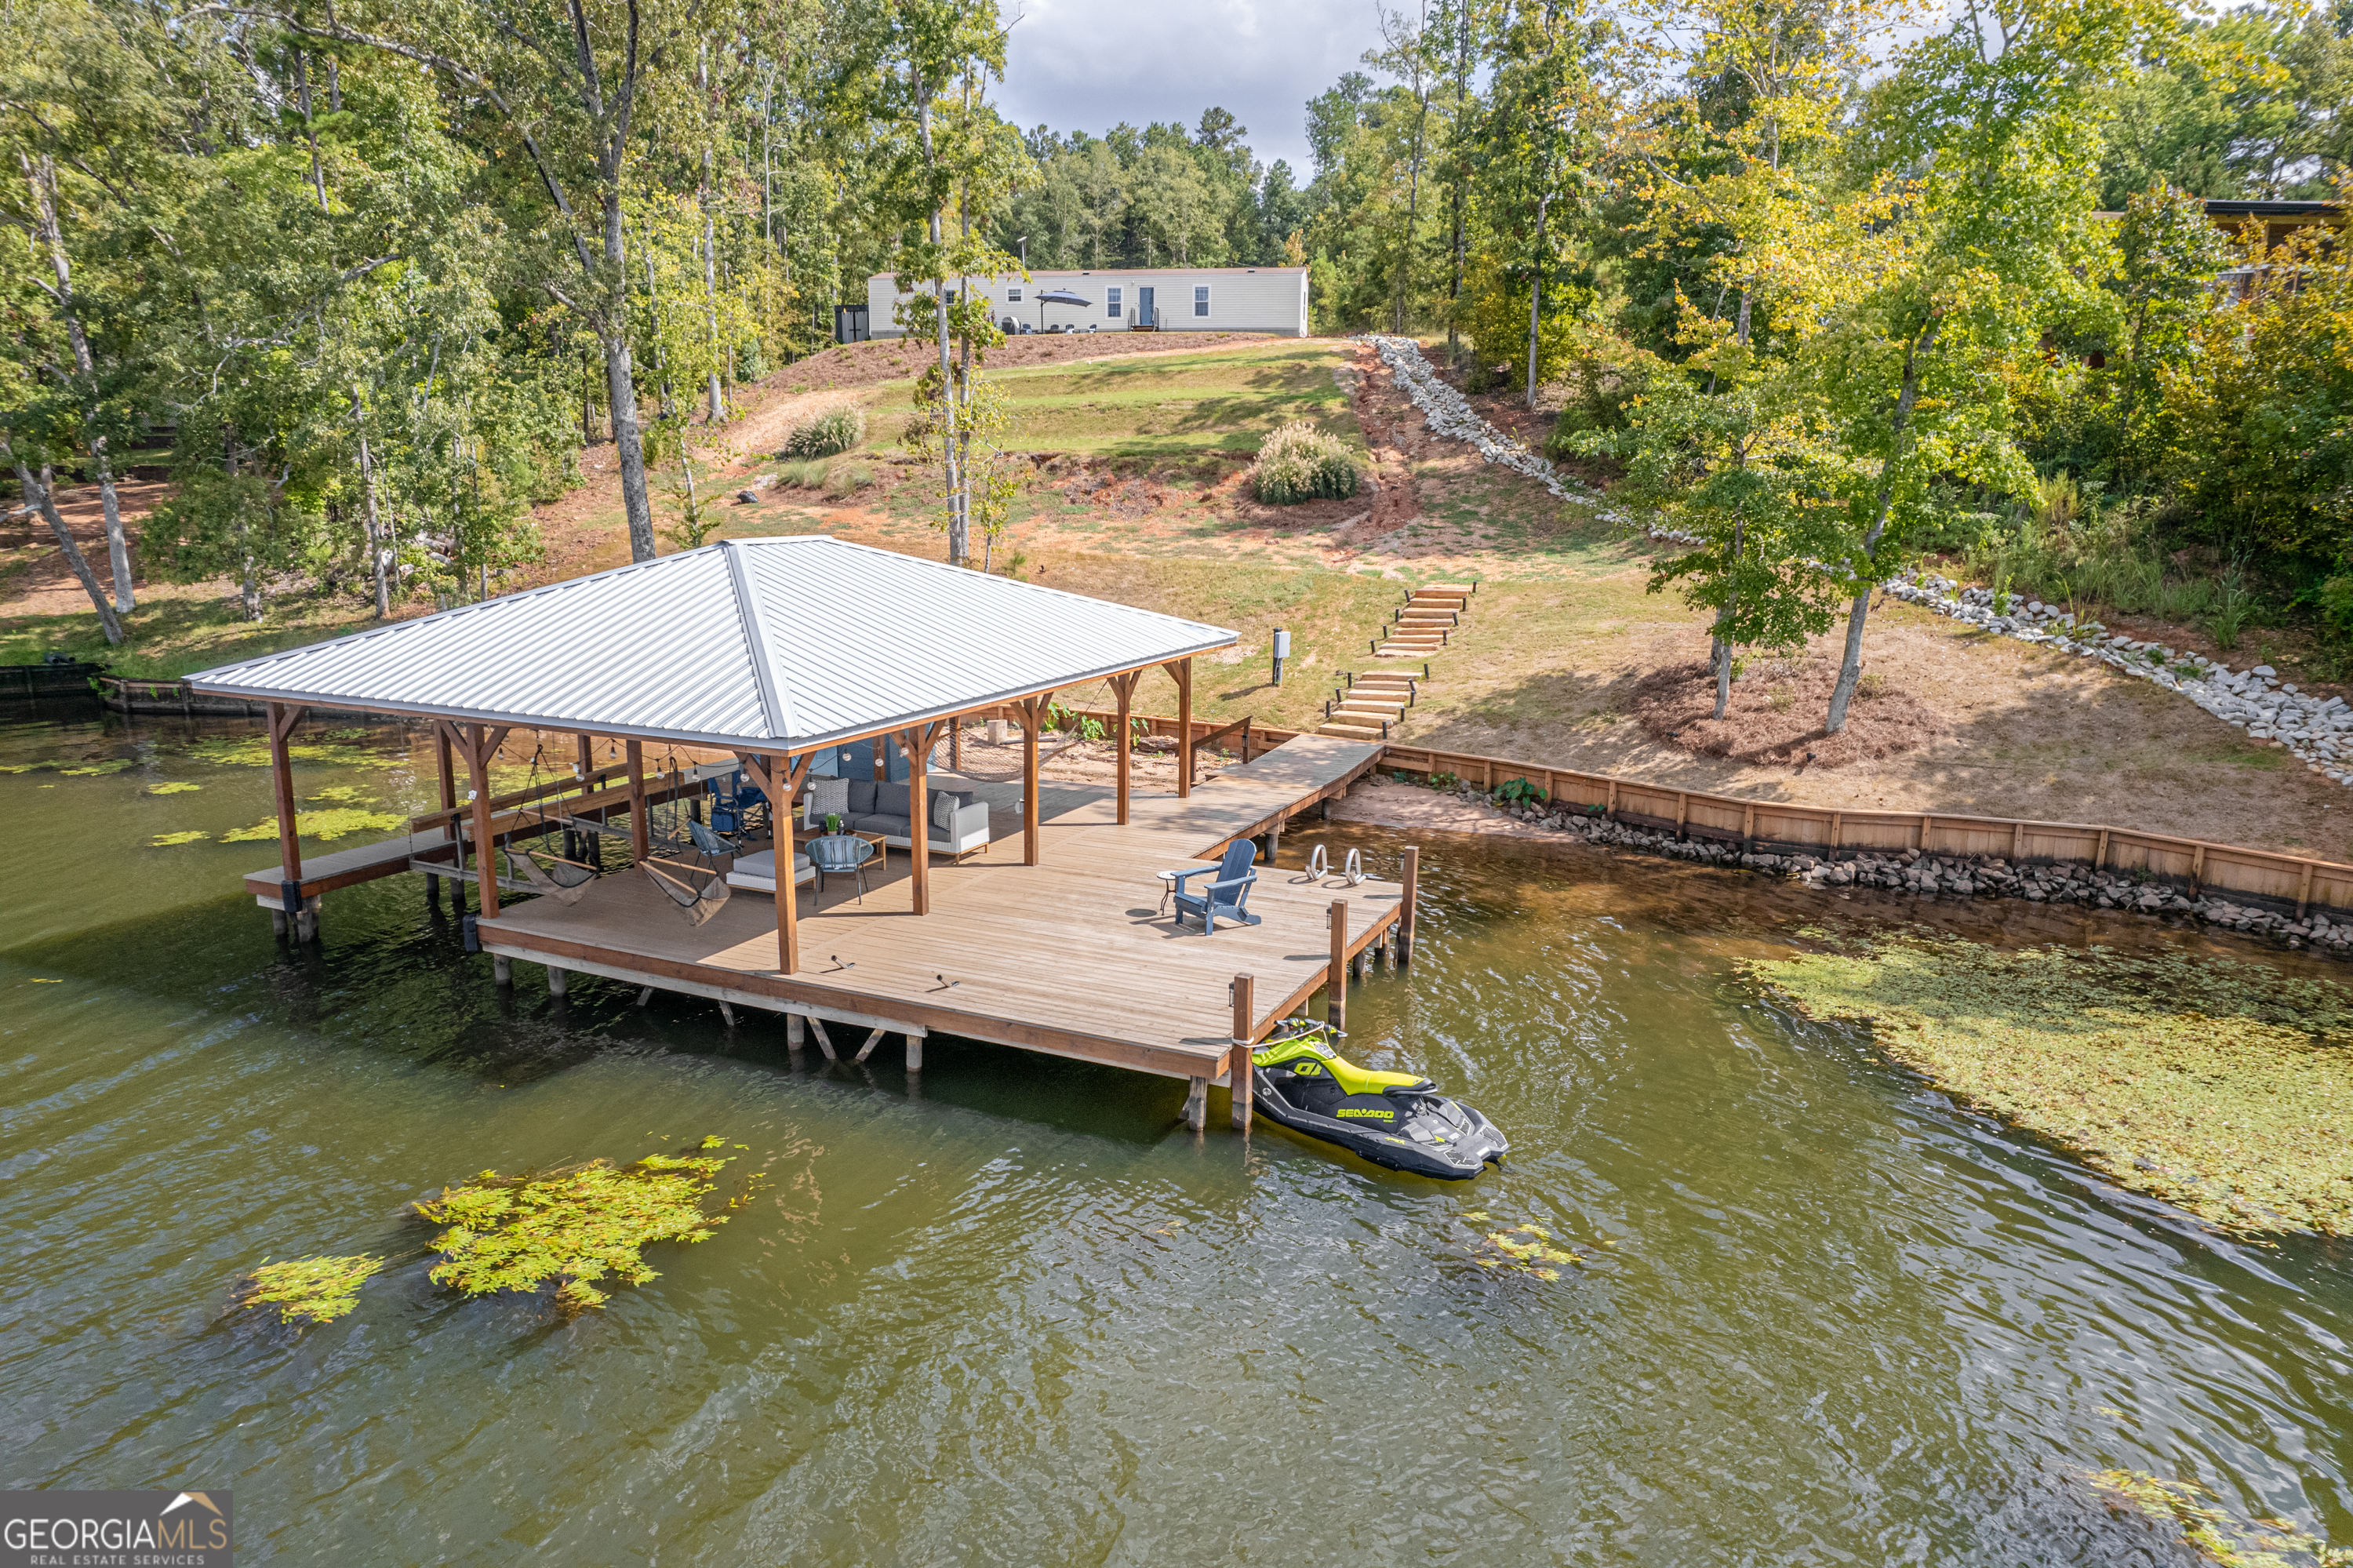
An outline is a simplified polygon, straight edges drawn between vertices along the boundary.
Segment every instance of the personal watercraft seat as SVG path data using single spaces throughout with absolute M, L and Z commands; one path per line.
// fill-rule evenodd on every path
M 1334 1050 L 1318 1040 L 1299 1037 L 1255 1053 L 1254 1060 L 1261 1067 L 1289 1066 L 1294 1075 L 1306 1078 L 1327 1073 L 1345 1095 L 1377 1095 L 1395 1088 L 1435 1093 L 1435 1085 L 1419 1075 L 1361 1068 L 1339 1056 Z

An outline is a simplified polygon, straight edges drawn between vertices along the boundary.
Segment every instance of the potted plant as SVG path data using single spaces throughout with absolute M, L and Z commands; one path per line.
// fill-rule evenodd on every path
M 830 835 L 838 835 L 841 830 L 842 818 L 837 813 L 828 813 L 825 820 L 827 833 Z

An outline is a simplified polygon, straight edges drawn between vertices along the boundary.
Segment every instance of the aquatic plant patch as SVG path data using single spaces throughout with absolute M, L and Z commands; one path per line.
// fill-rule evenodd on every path
M 135 760 L 128 758 L 112 758 L 91 762 L 87 762 L 58 769 L 63 777 L 103 777 L 127 770 L 135 765 Z
M 316 1256 L 265 1264 L 255 1270 L 237 1297 L 238 1306 L 275 1308 L 282 1323 L 324 1323 L 344 1316 L 354 1308 L 360 1287 L 385 1266 L 385 1258 L 364 1255 L 342 1256 Z
M 151 786 L 144 791 L 151 796 L 164 796 L 200 790 L 203 787 L 197 783 L 184 781 L 172 781 Z
M 1484 1269 L 1522 1272 L 1548 1282 L 1558 1280 L 1563 1266 L 1583 1262 L 1581 1255 L 1557 1245 L 1549 1231 L 1533 1223 L 1525 1223 L 1500 1230 L 1482 1230 L 1478 1240 L 1465 1245 L 1472 1261 Z M 1468 1211 L 1460 1217 L 1467 1224 L 1481 1226 L 1493 1224 L 1493 1217 L 1482 1211 Z
M 335 807 L 315 811 L 299 810 L 296 817 L 300 837 L 331 841 L 354 832 L 396 831 L 405 826 L 406 819 L 396 814 L 343 807 Z M 223 834 L 223 842 L 275 841 L 280 831 L 275 817 Z
M 172 847 L 208 840 L 210 836 L 206 832 L 196 830 L 188 830 L 154 835 L 151 840 L 149 847 Z
M 325 766 L 389 768 L 399 767 L 405 758 L 397 753 L 382 753 L 356 745 L 345 743 L 324 744 L 307 743 L 290 746 L 289 752 L 292 760 Z M 265 736 L 214 737 L 198 742 L 188 754 L 195 760 L 214 765 L 266 768 L 272 765 L 269 743 Z
M 1904 933 L 1852 939 L 1815 933 L 1825 950 L 1743 966 L 1748 974 L 1811 1018 L 1866 1021 L 1880 1049 L 1955 1097 L 2063 1145 L 2119 1186 L 2161 1199 L 2232 1232 L 2353 1234 L 2353 991 L 2334 983 L 2291 977 L 2258 964 L 2227 959 L 2042 948 L 2003 950 L 1953 938 Z
M 448 1226 L 430 1245 L 441 1255 L 429 1273 L 433 1280 L 476 1296 L 507 1290 L 533 1291 L 554 1280 L 559 1303 L 572 1311 L 603 1305 L 609 1298 L 596 1284 L 609 1276 L 638 1285 L 659 1277 L 640 1256 L 642 1247 L 661 1240 L 691 1244 L 707 1240 L 728 1215 L 706 1212 L 703 1203 L 731 1156 L 718 1156 L 723 1139 L 706 1137 L 695 1152 L 681 1156 L 650 1155 L 624 1167 L 601 1160 L 542 1174 L 508 1177 L 491 1170 L 414 1205 L 419 1216 Z
M 2283 1518 L 2242 1520 L 2219 1505 L 2207 1489 L 2194 1482 L 2166 1479 L 2144 1471 L 2108 1468 L 2085 1477 L 2112 1512 L 2131 1514 L 2179 1527 L 2182 1543 L 2205 1561 L 2232 1568 L 2346 1568 L 2353 1563 L 2353 1547 L 2332 1548 L 2327 1540 Z

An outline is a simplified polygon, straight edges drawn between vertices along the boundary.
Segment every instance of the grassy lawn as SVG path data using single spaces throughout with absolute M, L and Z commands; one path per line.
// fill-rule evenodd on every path
M 1287 420 L 1308 418 L 1361 449 L 1364 442 L 1345 395 L 1332 373 L 1349 357 L 1335 344 L 1313 341 L 1280 341 L 1240 350 L 1018 368 L 989 373 L 989 379 L 1006 397 L 1013 420 L 1005 440 L 1011 449 L 1096 458 L 1177 460 L 1219 454 L 1248 459 L 1266 433 Z M 912 409 L 912 381 L 883 383 L 868 395 L 871 447 L 894 446 Z

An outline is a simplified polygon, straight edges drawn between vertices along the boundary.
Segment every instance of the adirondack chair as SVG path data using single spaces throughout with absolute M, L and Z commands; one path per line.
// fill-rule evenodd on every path
M 1178 927 L 1188 914 L 1202 920 L 1205 934 L 1213 934 L 1216 919 L 1222 916 L 1230 922 L 1256 925 L 1261 918 L 1247 912 L 1245 906 L 1250 890 L 1257 879 L 1255 846 L 1246 838 L 1230 844 L 1220 863 L 1216 867 L 1198 867 L 1171 874 L 1175 884 L 1174 901 Z M 1187 885 L 1189 878 L 1214 874 L 1214 879 L 1195 894 Z

